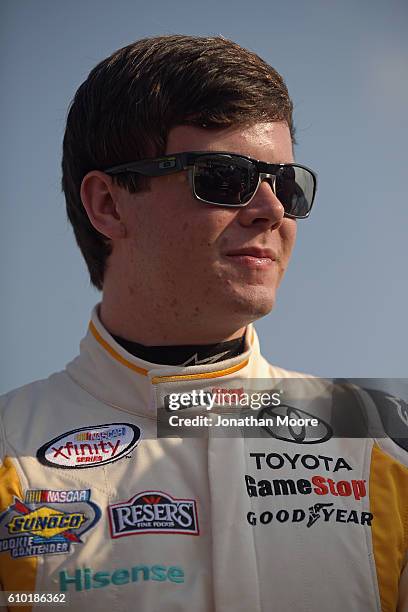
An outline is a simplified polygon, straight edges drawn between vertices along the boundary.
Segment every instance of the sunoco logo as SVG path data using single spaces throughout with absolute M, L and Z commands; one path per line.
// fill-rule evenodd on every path
M 138 426 L 127 423 L 113 423 L 109 424 L 78 428 L 65 433 L 44 444 L 37 452 L 37 458 L 43 465 L 65 469 L 83 469 L 112 463 L 122 458 L 136 447 L 141 438 L 141 431 Z
M 325 442 L 331 438 L 333 434 L 332 428 L 323 420 L 310 413 L 297 408 L 282 404 L 278 406 L 268 406 L 260 410 L 259 415 L 260 418 L 275 418 L 280 415 L 283 421 L 286 417 L 287 425 L 266 426 L 262 428 L 271 436 L 284 441 L 302 444 L 315 444 Z M 299 424 L 306 420 L 315 419 L 319 422 L 317 426 Z M 295 423 L 293 426 L 291 422 Z
M 108 506 L 111 532 L 112 538 L 116 538 L 131 535 L 155 533 L 167 533 L 195 535 L 199 534 L 196 506 L 195 500 L 174 498 L 166 493 L 158 491 L 147 491 L 137 494 L 128 501 Z
M 90 500 L 91 490 L 86 490 L 66 490 L 62 491 L 40 490 L 31 490 L 27 491 L 24 501 L 15 496 L 14 502 L 0 517 L 0 552 L 8 552 L 12 558 L 28 557 L 40 555 L 68 553 L 73 546 L 83 543 L 82 536 L 97 524 L 101 515 L 99 507 Z

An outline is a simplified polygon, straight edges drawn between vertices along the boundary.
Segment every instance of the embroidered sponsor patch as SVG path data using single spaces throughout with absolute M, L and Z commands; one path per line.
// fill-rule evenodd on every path
M 66 432 L 46 443 L 37 451 L 37 458 L 43 465 L 65 469 L 81 469 L 95 467 L 114 462 L 122 458 L 134 449 L 140 441 L 142 432 L 137 425 L 126 423 L 112 423 L 102 425 L 83 427 Z
M 262 408 L 259 413 L 260 418 L 270 417 L 275 419 L 273 426 L 268 425 L 262 427 L 271 437 L 288 442 L 300 444 L 320 444 L 325 442 L 332 438 L 333 434 L 333 428 L 321 418 L 315 415 L 295 407 L 282 404 L 281 405 Z M 310 422 L 316 420 L 316 425 Z
M 196 505 L 195 500 L 185 499 L 177 499 L 166 493 L 159 491 L 146 491 L 137 494 L 127 501 L 108 506 L 111 535 L 112 539 L 130 535 L 159 533 L 199 535 Z
M 132 567 L 119 568 L 114 570 L 98 570 L 96 571 L 91 568 L 83 567 L 78 568 L 71 574 L 65 569 L 59 572 L 60 587 L 60 591 L 64 592 L 69 591 L 88 591 L 92 589 L 98 589 L 111 586 L 117 587 L 126 585 L 132 583 L 140 584 L 147 581 L 160 582 L 168 582 L 177 584 L 181 584 L 185 582 L 185 569 L 179 566 L 153 565 L 138 564 Z M 137 593 L 133 588 L 132 593 Z
M 84 490 L 27 490 L 25 498 L 26 503 L 62 503 L 85 502 L 89 501 L 91 492 L 89 488 Z
M 15 496 L 13 505 L 0 515 L 0 553 L 8 552 L 12 558 L 26 557 L 49 554 L 58 554 L 70 552 L 72 546 L 83 543 L 82 536 L 96 525 L 101 516 L 100 508 L 94 502 L 90 501 L 91 491 L 87 490 L 68 490 L 62 491 L 40 490 L 27 490 L 24 501 Z
M 263 511 L 259 513 L 253 511 L 247 512 L 247 522 L 253 527 L 266 525 L 293 524 L 305 525 L 310 528 L 317 523 L 321 525 L 328 523 L 332 525 L 336 523 L 352 524 L 357 525 L 371 527 L 374 516 L 371 512 L 339 508 L 335 507 L 333 503 L 317 503 L 306 509 L 299 508 L 291 509 L 277 509 Z

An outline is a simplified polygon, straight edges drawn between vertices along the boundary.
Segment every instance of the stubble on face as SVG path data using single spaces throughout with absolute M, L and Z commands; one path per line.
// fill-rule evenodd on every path
M 116 251 L 115 269 L 121 268 L 122 287 L 124 310 L 133 313 L 134 326 L 138 328 L 137 340 L 143 343 L 178 343 L 183 344 L 215 342 L 239 335 L 247 324 L 268 313 L 274 305 L 277 289 L 287 267 L 296 236 L 296 221 L 284 218 L 274 230 L 271 221 L 277 204 L 268 183 L 262 183 L 255 197 L 246 208 L 238 209 L 208 205 L 193 199 L 186 172 L 151 179 L 149 191 L 133 194 L 121 193 L 127 236 Z M 228 151 L 275 163 L 292 162 L 292 145 L 288 126 L 282 123 L 267 123 L 219 130 L 206 130 L 190 126 L 178 126 L 169 133 L 167 153 L 176 153 L 184 151 Z M 269 266 L 250 267 L 229 254 L 247 247 L 270 250 L 274 255 L 274 262 Z

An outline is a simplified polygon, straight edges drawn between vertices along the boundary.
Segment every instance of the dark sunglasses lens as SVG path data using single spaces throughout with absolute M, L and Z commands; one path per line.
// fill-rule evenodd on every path
M 258 173 L 255 167 L 251 162 L 247 160 L 226 155 L 222 155 L 218 154 L 199 157 L 194 164 L 194 187 L 196 195 L 202 199 L 215 204 L 223 205 L 238 206 L 247 203 L 252 196 L 256 188 L 258 180 Z
M 293 166 L 283 166 L 278 172 L 275 185 L 276 191 L 276 195 L 284 207 L 286 213 L 298 217 L 305 217 L 309 214 L 313 201 L 315 190 L 315 180 L 313 174 L 304 168 Z

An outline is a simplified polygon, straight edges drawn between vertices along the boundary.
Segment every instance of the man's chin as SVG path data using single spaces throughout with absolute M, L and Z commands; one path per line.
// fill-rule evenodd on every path
M 249 323 L 269 314 L 273 308 L 275 303 L 275 290 L 269 288 L 256 286 L 247 286 L 245 290 L 241 290 L 235 293 L 233 305 L 231 309 L 231 316 L 233 312 L 238 316 L 246 317 L 248 323 Z

